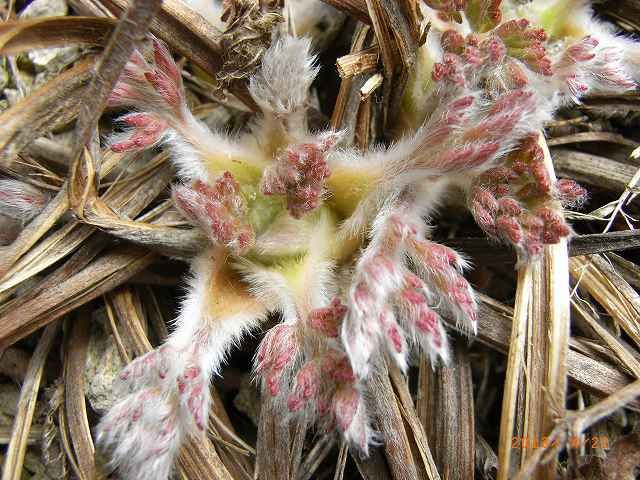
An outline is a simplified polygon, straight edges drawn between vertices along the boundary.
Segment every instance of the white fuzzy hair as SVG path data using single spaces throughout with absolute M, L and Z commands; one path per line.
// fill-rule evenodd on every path
M 0 214 L 14 219 L 24 224 L 40 213 L 48 201 L 48 197 L 44 192 L 28 183 L 13 179 L 5 178 L 0 180 Z
M 261 69 L 250 80 L 249 90 L 254 99 L 265 112 L 271 112 L 277 116 L 290 114 L 306 107 L 309 89 L 319 70 L 314 56 L 310 54 L 311 40 L 307 38 L 297 38 L 289 36 L 284 36 L 273 43 L 263 56 Z
M 187 293 L 175 322 L 176 327 L 163 346 L 135 360 L 124 372 L 143 372 L 125 380 L 119 386 L 121 398 L 103 418 L 97 429 L 97 442 L 102 447 L 111 450 L 111 465 L 117 468 L 122 478 L 130 480 L 141 480 L 145 479 L 166 480 L 171 475 L 177 454 L 182 443 L 187 436 L 200 434 L 186 400 L 178 393 L 177 382 L 190 366 L 198 367 L 205 382 L 204 401 L 200 410 L 206 426 L 209 398 L 208 392 L 210 377 L 218 372 L 231 347 L 239 341 L 245 333 L 256 326 L 264 316 L 253 311 L 238 313 L 222 318 L 212 318 L 208 310 L 213 295 L 212 278 L 222 259 L 213 257 L 213 250 L 208 250 L 193 261 L 192 272 Z M 140 407 L 139 417 L 133 421 L 130 412 Z M 168 424 L 171 434 L 167 435 L 162 431 Z
M 250 292 L 257 298 L 271 311 L 281 313 L 285 323 L 297 323 L 300 318 L 305 318 L 311 310 L 326 306 L 336 293 L 334 273 L 335 262 L 331 259 L 330 243 L 333 233 L 333 222 L 325 211 L 320 212 L 319 220 L 308 234 L 310 239 L 305 252 L 285 261 L 289 265 L 296 264 L 296 289 L 287 278 L 282 269 L 287 267 L 283 265 L 268 266 L 245 258 L 237 259 L 234 264 L 235 268 L 242 273 L 244 280 L 248 283 Z M 304 220 L 295 220 L 303 225 Z
M 234 268 L 242 274 L 243 278 L 249 285 L 249 290 L 251 294 L 265 304 L 270 311 L 279 313 L 282 315 L 284 322 L 292 324 L 297 322 L 298 316 L 297 308 L 294 296 L 284 275 L 275 268 L 270 268 L 263 265 L 244 258 L 239 258 L 234 264 Z

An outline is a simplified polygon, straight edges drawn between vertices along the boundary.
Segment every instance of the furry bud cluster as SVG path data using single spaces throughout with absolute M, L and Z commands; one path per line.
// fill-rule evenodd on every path
M 172 197 L 177 208 L 189 219 L 204 230 L 213 242 L 223 244 L 237 254 L 244 252 L 250 247 L 254 239 L 254 234 L 251 226 L 246 220 L 246 205 L 241 193 L 239 185 L 230 172 L 226 172 L 213 183 L 213 185 L 209 185 L 199 180 L 194 181 L 191 185 L 174 186 Z
M 294 325 L 281 324 L 272 328 L 265 336 L 258 349 L 256 371 L 264 380 L 266 389 L 271 396 L 283 398 L 290 413 L 307 412 L 326 433 L 337 427 L 349 441 L 366 451 L 373 438 L 373 434 L 362 389 L 352 369 L 349 357 L 343 352 L 335 342 L 344 317 L 347 313 L 347 308 L 337 297 L 328 306 L 312 310 L 305 322 Z M 320 337 L 320 349 L 304 355 L 304 343 L 299 336 L 305 333 L 305 326 L 310 326 Z M 301 362 L 303 356 L 309 357 Z
M 459 255 L 450 249 L 425 239 L 420 220 L 407 213 L 394 213 L 379 223 L 379 227 L 374 233 L 370 244 L 358 262 L 349 295 L 350 308 L 342 330 L 342 340 L 357 375 L 363 378 L 367 376 L 372 364 L 372 356 L 382 344 L 402 369 L 406 369 L 408 349 L 407 338 L 413 339 L 430 353 L 446 360 L 448 356 L 446 337 L 440 319 L 441 314 L 453 315 L 461 325 L 475 329 L 476 303 L 470 286 L 460 273 L 464 263 Z M 416 267 L 418 275 L 414 274 L 405 263 L 405 257 Z
M 562 205 L 574 205 L 583 201 L 586 196 L 586 191 L 571 180 L 560 180 L 552 183 L 544 164 L 544 156 L 536 135 L 524 139 L 519 148 L 508 156 L 504 165 L 487 170 L 475 180 L 470 192 L 470 208 L 479 226 L 490 235 L 503 240 L 514 245 L 525 258 L 538 255 L 545 244 L 554 244 L 570 234 L 571 230 L 558 210 L 558 202 Z
M 165 45 L 156 39 L 152 39 L 153 53 L 153 60 L 150 64 L 139 51 L 134 52 L 130 60 L 126 65 L 108 100 L 108 104 L 112 107 L 129 106 L 148 106 L 156 104 L 169 110 L 176 116 L 181 116 L 184 99 L 181 75 Z
M 503 23 L 495 29 L 495 35 L 501 39 L 506 49 L 506 53 L 510 56 L 523 62 L 528 68 L 537 73 L 548 76 L 552 74 L 551 61 L 547 55 L 546 49 L 544 45 L 547 40 L 547 34 L 543 29 L 535 28 L 531 28 L 529 20 L 523 19 L 518 19 Z
M 299 218 L 319 205 L 324 186 L 324 181 L 331 173 L 325 158 L 327 154 L 335 145 L 339 138 L 339 134 L 335 132 L 328 132 L 318 136 L 317 140 L 312 143 L 306 143 L 290 146 L 285 153 L 279 156 L 274 165 L 267 169 L 264 173 L 261 186 L 262 193 L 266 195 L 278 194 L 286 196 L 287 208 L 294 218 Z

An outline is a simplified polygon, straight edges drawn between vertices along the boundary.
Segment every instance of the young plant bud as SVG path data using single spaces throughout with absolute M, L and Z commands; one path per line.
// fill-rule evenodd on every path
M 339 134 L 335 132 L 328 132 L 318 136 L 315 142 L 291 146 L 284 155 L 279 156 L 274 165 L 265 171 L 261 186 L 262 193 L 266 195 L 282 195 L 286 197 L 288 210 L 294 218 L 300 218 L 305 214 L 319 206 L 324 187 L 324 181 L 331 173 L 326 162 L 326 155 L 335 145 L 339 138 Z
M 256 373 L 263 376 L 269 393 L 274 396 L 280 392 L 281 377 L 287 368 L 291 367 L 297 356 L 299 348 L 295 336 L 295 327 L 285 324 L 281 324 L 274 327 L 266 334 L 259 347 L 256 359 Z
M 191 186 L 180 186 L 174 187 L 172 197 L 177 208 L 189 219 L 204 230 L 213 242 L 221 244 L 227 247 L 236 254 L 240 254 L 244 252 L 252 245 L 254 238 L 253 228 L 246 222 L 246 207 L 238 184 L 229 172 L 225 172 L 212 186 L 198 180 L 193 182 Z

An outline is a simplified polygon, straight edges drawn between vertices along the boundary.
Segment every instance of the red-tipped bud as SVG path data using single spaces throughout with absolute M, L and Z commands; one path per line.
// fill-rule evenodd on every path
M 524 19 L 519 19 L 503 23 L 494 31 L 503 41 L 507 48 L 507 52 L 511 56 L 519 59 L 525 63 L 533 70 L 544 75 L 552 75 L 551 62 L 547 55 L 544 45 L 547 39 L 546 31 L 539 29 L 534 29 L 529 27 L 529 22 Z
M 575 62 L 586 62 L 594 59 L 596 55 L 594 51 L 599 44 L 599 42 L 595 37 L 587 36 L 580 41 L 568 47 L 565 53 Z
M 565 205 L 580 205 L 585 201 L 587 194 L 586 190 L 573 180 L 561 179 L 555 183 L 554 189 L 555 187 L 556 197 Z
M 339 136 L 336 132 L 329 132 L 319 136 L 316 142 L 302 144 L 290 147 L 286 153 L 277 160 L 274 166 L 266 170 L 262 178 L 261 191 L 266 195 L 280 194 L 286 196 L 288 209 L 293 217 L 299 218 L 319 205 L 324 186 L 324 181 L 331 173 L 326 162 L 326 155 L 337 143 Z
M 300 368 L 296 377 L 296 382 L 293 393 L 288 398 L 288 406 L 289 410 L 294 412 L 300 410 L 307 401 L 316 397 L 319 392 L 322 380 L 321 361 L 317 359 L 308 362 Z
M 513 88 L 517 89 L 526 87 L 529 83 L 529 79 L 527 74 L 525 70 L 515 61 L 509 58 L 505 63 L 504 68 L 506 79 L 509 85 Z
M 234 253 L 239 254 L 247 250 L 253 242 L 254 238 L 253 230 L 246 220 L 246 207 L 238 184 L 228 171 L 211 186 L 201 181 L 196 181 L 190 186 L 182 186 L 174 187 L 173 194 L 174 204 L 188 219 L 197 224 L 207 233 L 211 240 L 224 245 L 231 249 Z
M 295 337 L 295 331 L 293 326 L 285 324 L 279 324 L 267 332 L 258 349 L 257 358 L 256 371 L 264 376 L 269 393 L 274 396 L 279 393 L 281 376 L 284 369 L 292 363 L 297 352 L 297 343 Z
M 433 81 L 445 81 L 458 86 L 463 86 L 465 83 L 465 79 L 462 70 L 460 57 L 451 53 L 445 53 L 443 57 L 443 61 L 435 64 L 432 74 Z
M 178 120 L 182 119 L 185 100 L 182 81 L 180 72 L 166 47 L 158 39 L 153 39 L 153 61 L 150 65 L 139 51 L 135 51 L 126 65 L 107 102 L 109 106 L 115 107 L 128 105 L 137 107 L 141 110 L 150 110 L 157 116 L 166 116 L 170 115 Z
M 543 240 L 545 244 L 553 244 L 558 243 L 560 239 L 568 236 L 571 232 L 571 230 L 566 223 L 561 215 L 556 211 L 548 207 L 544 207 L 537 210 L 535 214 L 544 222 Z
M 507 216 L 513 217 L 518 216 L 522 213 L 522 209 L 518 202 L 515 199 L 506 197 L 508 198 L 501 198 L 498 203 L 500 212 L 502 215 Z
M 334 298 L 330 306 L 313 310 L 309 315 L 308 321 L 311 326 L 326 336 L 334 338 L 338 336 L 339 328 L 343 319 L 347 312 L 347 308 L 338 298 Z
M 158 143 L 165 133 L 168 127 L 167 122 L 151 114 L 143 113 L 133 113 L 122 118 L 123 122 L 133 128 L 127 139 L 111 144 L 111 150 L 115 152 L 123 152 L 139 150 L 148 148 Z
M 497 231 L 499 235 L 505 238 L 510 242 L 514 244 L 519 244 L 522 239 L 521 227 L 517 219 L 510 216 L 500 216 L 496 218 L 495 226 Z
M 504 43 L 499 37 L 495 36 L 491 36 L 480 44 L 480 49 L 488 58 L 491 63 L 496 64 L 501 63 L 504 59 L 506 55 L 507 51 L 506 47 Z
M 182 104 L 182 93 L 180 85 L 177 85 L 174 81 L 161 71 L 156 70 L 152 72 L 145 72 L 145 77 L 149 83 L 153 86 L 156 91 L 169 106 L 177 112 Z

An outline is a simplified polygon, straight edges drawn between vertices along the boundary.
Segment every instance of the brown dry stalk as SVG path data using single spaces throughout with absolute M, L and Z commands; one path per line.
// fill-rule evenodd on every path
M 32 355 L 19 398 L 10 441 L 3 462 L 2 480 L 17 480 L 22 478 L 24 459 L 36 405 L 37 397 L 44 370 L 45 362 L 59 330 L 59 321 L 50 325 L 44 330 Z
M 201 16 L 182 2 L 178 0 L 163 0 L 161 9 L 157 14 L 148 24 L 151 31 L 169 45 L 172 51 L 176 52 L 192 61 L 206 72 L 214 76 L 219 71 L 222 61 L 221 50 L 218 42 L 222 33 L 214 27 Z M 70 0 L 70 4 L 75 10 L 87 15 L 120 17 L 129 4 L 126 0 Z
M 589 185 L 593 185 L 617 192 L 623 192 L 638 169 L 636 166 L 612 160 L 608 158 L 570 150 L 558 149 L 554 151 L 554 162 L 558 175 L 568 178 L 572 178 L 581 183 Z
M 262 400 L 258 428 L 258 438 L 256 450 L 256 472 L 257 478 L 265 480 L 273 478 L 296 478 L 301 470 L 302 458 L 302 449 L 309 424 L 305 415 L 298 416 L 290 420 L 290 416 L 280 402 L 263 389 L 261 396 Z
M 33 247 L 8 270 L 0 280 L 0 292 L 4 292 L 39 273 L 54 264 L 74 251 L 96 232 L 96 228 L 79 221 L 70 221 Z M 171 178 L 171 170 L 165 161 L 166 157 L 161 155 L 139 169 L 120 179 L 104 194 L 102 199 L 109 207 L 117 210 L 121 216 L 134 217 L 147 207 L 168 184 Z M 124 163 L 129 156 L 118 154 L 109 154 L 104 157 L 102 172 L 105 176 L 122 161 Z M 118 233 L 117 217 L 102 221 L 98 225 L 107 231 Z M 40 238 L 36 234 L 25 239 L 26 245 L 33 244 Z M 67 194 L 55 200 L 67 206 Z M 61 193 L 66 193 L 66 186 Z M 46 233 L 43 228 L 39 233 Z
M 319 438 L 315 443 L 301 464 L 297 480 L 310 480 L 321 464 L 333 449 L 335 447 L 336 441 L 334 436 L 327 435 Z
M 623 251 L 640 247 L 640 233 L 636 230 L 626 230 L 597 234 L 577 235 L 570 239 L 569 248 L 569 257 L 600 253 L 604 253 L 616 251 Z M 471 257 L 478 263 L 486 262 L 491 264 L 502 263 L 516 263 L 516 257 L 515 252 L 500 248 L 489 239 L 477 237 L 471 238 L 460 238 L 448 240 L 445 244 Z
M 640 345 L 640 297 L 626 281 L 616 273 L 614 269 L 603 259 L 597 256 L 575 257 L 570 260 L 571 275 L 578 284 L 598 301 L 634 342 L 637 346 Z
M 28 446 L 38 445 L 40 442 L 44 433 L 44 429 L 40 426 L 32 425 L 29 431 L 27 442 Z M 13 438 L 11 426 L 4 426 L 0 428 L 0 445 L 8 445 Z
M 66 275 L 71 265 L 62 265 L 58 271 L 59 275 L 53 274 L 49 276 L 57 276 L 59 281 L 42 289 L 36 288 L 22 298 L 20 303 L 12 301 L 4 305 L 0 317 L 0 350 L 9 346 L 52 321 L 111 290 L 156 261 L 157 257 L 146 250 L 128 245 L 113 248 L 87 264 L 85 268 L 68 276 Z M 68 263 L 73 264 L 74 257 Z M 89 254 L 89 259 L 94 258 Z M 81 261 L 80 257 L 75 261 Z
M 542 375 L 541 383 L 535 386 L 539 402 L 533 406 L 539 410 L 538 424 L 529 433 L 542 435 L 552 429 L 557 418 L 563 415 L 565 411 L 567 389 L 568 385 L 567 373 L 570 327 L 569 274 L 567 240 L 563 237 L 557 244 L 546 246 L 543 255 L 544 269 L 534 281 L 545 292 L 535 299 L 540 306 L 541 315 L 537 318 L 533 317 L 532 322 L 540 322 L 538 343 L 543 347 L 538 351 L 543 364 L 540 368 Z M 553 162 L 544 138 L 541 134 L 539 142 L 545 155 L 545 166 L 552 181 L 556 180 Z M 538 478 L 542 479 L 556 473 L 556 461 L 538 471 Z
M 415 53 L 418 43 L 418 39 L 414 28 L 409 24 L 414 18 L 407 19 L 398 5 L 396 0 L 365 0 L 377 40 L 381 56 L 384 76 L 383 91 L 384 106 L 382 116 L 382 126 L 386 125 L 387 118 L 391 118 L 398 108 L 408 77 L 408 72 L 415 62 Z
M 569 378 L 576 387 L 582 388 L 601 396 L 606 396 L 616 392 L 630 383 L 633 379 L 614 366 L 586 355 L 574 349 L 569 349 L 567 361 Z M 478 334 L 476 338 L 481 342 L 501 353 L 506 353 L 509 348 L 514 310 L 483 295 L 479 295 L 480 302 L 478 321 Z M 640 402 L 632 402 L 629 408 L 640 409 Z M 450 328 L 456 328 L 455 324 L 449 323 Z
M 577 437 L 593 425 L 640 396 L 640 380 L 636 380 L 614 394 L 595 404 L 577 412 L 568 412 L 564 419 L 557 425 L 548 437 L 548 441 L 535 450 L 518 473 L 514 476 L 512 480 L 529 480 L 534 470 L 556 456 L 558 452 L 564 448 L 568 439 Z
M 452 350 L 451 367 L 439 366 L 434 369 L 426 354 L 421 355 L 416 411 L 421 422 L 424 426 L 432 445 L 438 472 L 444 479 L 470 479 L 474 478 L 475 462 L 475 420 L 473 390 L 471 374 L 471 366 L 467 349 L 462 338 L 456 338 Z
M 78 468 L 77 475 L 80 480 L 92 480 L 96 477 L 95 454 L 86 408 L 84 372 L 90 335 L 90 310 L 84 307 L 74 315 L 73 324 L 66 339 L 64 364 L 65 412 L 69 434 L 73 447 L 75 462 Z
M 606 328 L 600 324 L 600 322 L 589 313 L 579 301 L 572 300 L 573 311 L 577 313 L 587 324 L 592 330 L 609 348 L 617 360 L 632 374 L 637 378 L 640 378 L 640 361 L 630 352 L 628 348 L 624 346 L 622 342 Z
M 286 413 L 272 396 L 263 390 L 261 397 L 261 409 L 258 430 L 257 445 L 256 468 L 257 478 L 264 480 L 271 479 L 292 478 L 290 473 L 291 463 L 291 431 Z M 298 422 L 292 422 L 294 425 Z
M 47 48 L 68 46 L 74 44 L 92 47 L 100 47 L 104 45 L 112 32 L 116 23 L 113 19 L 89 17 L 43 17 L 28 20 L 12 21 L 5 22 L 0 24 L 0 55 L 15 55 L 39 48 Z
M 334 475 L 333 480 L 342 480 L 344 477 L 344 472 L 348 455 L 347 456 L 348 449 L 347 444 L 343 442 L 339 450 L 338 458 Z
M 356 118 L 361 100 L 357 92 L 362 86 L 365 80 L 363 74 L 358 74 L 354 76 L 349 76 L 341 79 L 338 96 L 335 102 L 330 124 L 332 129 L 337 130 L 346 129 L 350 131 L 349 127 L 352 127 L 351 122 L 356 122 Z M 363 50 L 368 41 L 371 31 L 370 26 L 359 25 L 354 33 L 351 45 L 351 52 L 352 54 Z
M 533 265 L 529 263 L 518 271 L 518 278 L 512 330 L 508 356 L 503 397 L 498 453 L 499 461 L 498 480 L 505 480 L 509 478 L 509 468 L 513 451 L 511 441 L 515 430 L 516 414 L 518 406 L 518 392 L 520 388 L 521 376 L 524 366 L 524 357 L 528 315 L 532 289 Z
M 336 8 L 345 12 L 364 23 L 371 23 L 371 19 L 368 12 L 367 7 L 366 0 L 322 0 L 326 3 Z
M 638 147 L 638 143 L 628 139 L 619 134 L 608 132 L 582 132 L 580 133 L 572 134 L 560 137 L 556 137 L 548 139 L 547 142 L 550 147 L 554 146 L 586 142 L 605 142 L 617 144 L 634 148 Z
M 567 359 L 569 347 L 570 317 L 568 258 L 566 240 L 562 239 L 557 245 L 545 246 L 542 258 L 538 261 L 523 267 L 518 273 L 518 280 L 512 337 L 510 346 L 505 384 L 500 434 L 498 480 L 509 479 L 509 465 L 525 462 L 532 449 L 512 449 L 512 439 L 515 434 L 521 438 L 540 439 L 554 427 L 556 418 L 563 417 L 566 400 L 567 378 Z M 555 181 L 555 173 L 549 152 L 543 137 L 540 135 L 540 143 L 545 155 L 545 165 L 552 181 Z M 554 475 L 556 468 L 554 461 L 535 471 L 535 478 L 543 479 Z M 519 457 L 517 462 L 510 461 L 512 456 Z
M 427 478 L 433 480 L 440 479 L 439 471 L 430 448 L 427 435 L 424 427 L 424 423 L 417 413 L 406 379 L 401 373 L 398 367 L 393 362 L 388 363 L 390 377 L 396 394 L 397 403 L 405 423 L 414 458 L 421 460 L 415 462 L 416 467 L 419 471 L 419 478 Z
M 386 364 L 381 362 L 381 367 L 367 381 L 367 390 L 372 393 L 373 407 L 376 413 L 376 424 L 384 441 L 384 452 L 392 478 L 405 479 L 418 479 L 417 463 L 414 459 L 409 438 L 391 382 Z
M 369 72 L 377 68 L 379 57 L 379 48 L 374 46 L 358 52 L 348 54 L 339 58 L 336 62 L 337 69 L 339 74 L 342 79 L 349 78 L 364 73 Z
M 20 151 L 33 140 L 49 132 L 57 126 L 64 125 L 75 118 L 85 98 L 86 85 L 93 76 L 94 59 L 89 58 L 79 62 L 73 67 L 49 81 L 13 106 L 0 114 L 0 165 L 7 166 L 13 162 Z

